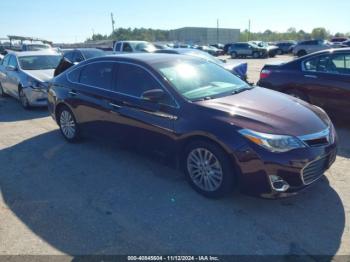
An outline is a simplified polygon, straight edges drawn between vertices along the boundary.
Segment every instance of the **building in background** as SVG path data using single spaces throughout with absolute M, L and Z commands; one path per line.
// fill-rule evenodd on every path
M 183 43 L 194 44 L 198 44 L 202 45 L 220 43 L 227 44 L 225 43 L 237 42 L 239 41 L 240 33 L 240 29 L 209 28 L 191 27 L 185 27 L 180 29 L 170 30 L 169 35 L 170 41 L 175 41 Z

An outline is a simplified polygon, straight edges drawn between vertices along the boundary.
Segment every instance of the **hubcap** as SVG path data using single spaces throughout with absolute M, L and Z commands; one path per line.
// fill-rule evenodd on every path
M 60 120 L 60 126 L 63 133 L 68 139 L 70 139 L 74 138 L 76 130 L 76 128 L 74 120 L 70 112 L 66 111 L 64 111 L 61 113 Z
M 221 165 L 219 161 L 215 156 L 215 155 L 208 150 L 203 148 L 197 148 L 190 152 L 187 159 L 187 168 L 190 175 L 192 181 L 201 189 L 205 191 L 215 191 L 221 186 L 223 178 L 223 173 Z

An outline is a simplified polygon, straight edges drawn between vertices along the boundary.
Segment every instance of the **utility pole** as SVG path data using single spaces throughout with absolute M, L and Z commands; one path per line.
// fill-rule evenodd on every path
M 115 29 L 115 22 L 113 13 L 111 13 L 111 17 L 112 27 L 112 33 L 114 33 Z
M 251 21 L 249 18 L 248 31 L 248 43 L 250 41 L 251 27 Z
M 217 19 L 217 44 L 219 44 L 219 19 Z

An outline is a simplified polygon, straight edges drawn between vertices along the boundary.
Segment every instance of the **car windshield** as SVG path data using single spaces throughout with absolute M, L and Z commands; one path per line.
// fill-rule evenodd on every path
M 198 57 L 204 59 L 205 59 L 219 65 L 222 65 L 223 63 L 222 61 L 218 59 L 206 52 L 198 51 L 194 50 L 190 50 L 188 51 L 183 53 L 183 54 Z
M 61 55 L 41 55 L 39 56 L 28 56 L 20 57 L 18 58 L 21 69 L 26 70 L 38 70 L 55 69 L 58 65 L 61 59 Z
M 85 58 L 88 59 L 94 58 L 96 57 L 100 57 L 105 55 L 105 52 L 101 50 L 84 50 L 83 53 Z
M 134 48 L 135 50 L 145 52 L 143 51 L 149 52 L 153 52 L 157 50 L 157 49 L 153 44 L 145 42 L 138 42 L 134 43 L 129 43 L 133 46 L 133 50 Z
M 46 45 L 36 44 L 30 44 L 32 45 L 27 45 L 27 51 L 36 51 L 46 49 L 50 49 L 50 46 Z
M 159 71 L 172 85 L 183 97 L 192 101 L 196 101 L 204 99 L 211 99 L 227 95 L 230 95 L 251 88 L 251 87 L 237 77 L 221 67 L 213 63 L 199 60 L 197 61 L 178 61 L 173 64 L 160 65 L 156 66 Z

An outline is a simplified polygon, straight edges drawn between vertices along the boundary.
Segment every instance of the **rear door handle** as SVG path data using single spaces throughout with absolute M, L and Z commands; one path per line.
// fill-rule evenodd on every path
M 119 109 L 123 107 L 122 106 L 114 103 L 109 103 L 110 106 L 115 109 Z
M 307 78 L 311 78 L 316 79 L 319 78 L 315 75 L 303 75 Z
M 73 90 L 71 90 L 70 92 L 69 90 L 69 95 L 72 96 L 77 96 L 77 92 Z

